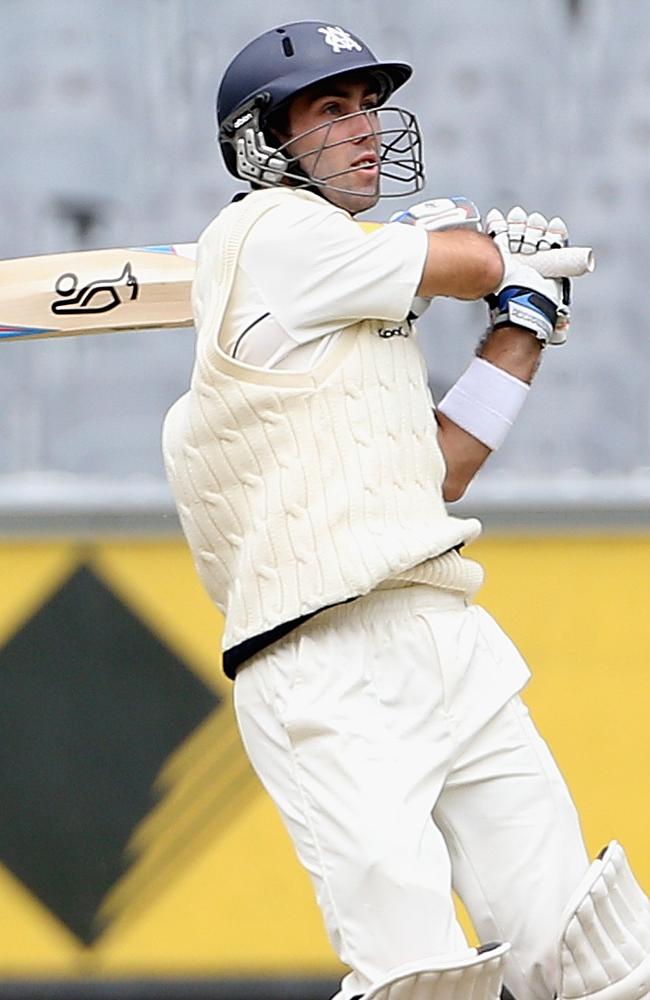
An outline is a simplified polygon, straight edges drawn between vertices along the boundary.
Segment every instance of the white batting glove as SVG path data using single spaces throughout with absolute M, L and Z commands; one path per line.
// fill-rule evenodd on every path
M 540 251 L 564 247 L 568 244 L 568 230 L 563 220 L 556 216 L 549 221 L 539 212 L 527 214 L 523 208 L 515 206 L 505 218 L 499 209 L 492 209 L 485 218 L 485 232 L 495 240 L 504 260 L 504 274 L 501 284 L 495 293 L 487 297 L 492 329 L 511 324 L 527 328 L 544 344 L 560 345 L 566 342 L 570 319 L 570 282 L 565 278 L 543 278 L 526 261 L 526 256 Z
M 417 203 L 405 210 L 395 212 L 388 221 L 410 224 L 429 231 L 444 231 L 452 229 L 471 229 L 475 231 L 482 231 L 480 212 L 475 204 L 465 197 L 442 197 Z M 417 319 L 431 304 L 431 299 L 420 296 L 415 296 L 412 303 L 408 319 Z
M 480 213 L 476 205 L 466 197 L 444 197 L 429 200 L 415 204 L 407 209 L 395 213 L 390 217 L 389 222 L 401 222 L 415 225 L 428 231 L 443 231 L 451 229 L 471 229 L 481 232 L 482 228 Z

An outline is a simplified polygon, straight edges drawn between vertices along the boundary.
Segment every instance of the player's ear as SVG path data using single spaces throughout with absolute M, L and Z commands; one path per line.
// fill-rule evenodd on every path
M 289 105 L 286 105 L 273 112 L 267 119 L 265 123 L 264 132 L 267 139 L 271 144 L 283 145 L 291 139 L 290 122 L 290 112 Z

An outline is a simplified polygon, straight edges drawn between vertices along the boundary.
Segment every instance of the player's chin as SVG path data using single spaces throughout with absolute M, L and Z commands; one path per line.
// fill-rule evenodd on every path
M 354 215 L 369 210 L 376 205 L 380 197 L 379 176 L 377 172 L 355 170 L 342 172 L 322 181 L 321 193 L 329 201 Z M 372 176 L 363 176 L 365 172 Z
M 350 196 L 350 203 L 347 210 L 352 214 L 357 214 L 369 210 L 375 206 L 379 200 L 380 196 L 379 192 L 375 191 L 371 193 L 361 193 Z
M 373 208 L 379 200 L 380 196 L 379 186 L 377 182 L 373 181 L 355 185 L 344 197 L 346 202 L 345 207 L 353 214 L 359 213 Z

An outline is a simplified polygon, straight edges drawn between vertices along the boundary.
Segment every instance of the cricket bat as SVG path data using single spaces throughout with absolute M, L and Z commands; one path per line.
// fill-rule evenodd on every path
M 0 341 L 39 339 L 108 332 L 185 327 L 193 325 L 190 293 L 195 270 L 197 245 L 190 243 L 88 251 L 20 258 L 0 261 Z M 590 248 L 568 247 L 563 249 L 543 251 L 526 257 L 525 261 L 547 277 L 573 277 L 594 270 L 594 258 Z M 358 223 L 368 233 L 381 223 Z
M 0 261 L 0 340 L 19 340 L 50 338 L 94 333 L 191 326 L 193 322 L 190 293 L 195 270 L 196 244 L 177 244 L 56 254 Z

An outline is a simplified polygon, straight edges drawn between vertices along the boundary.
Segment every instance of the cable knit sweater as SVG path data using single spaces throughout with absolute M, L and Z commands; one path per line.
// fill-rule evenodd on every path
M 267 190 L 226 208 L 201 236 L 193 301 L 198 335 L 196 360 L 189 392 L 173 405 L 164 422 L 163 445 L 165 464 L 183 528 L 199 574 L 210 596 L 225 615 L 224 651 L 301 616 L 380 587 L 427 583 L 472 594 L 480 585 L 483 573 L 477 563 L 461 558 L 455 548 L 479 535 L 480 522 L 448 515 L 441 494 L 445 471 L 424 363 L 413 332 L 405 323 L 400 336 L 380 337 L 381 323 L 371 319 L 346 328 L 318 366 L 307 373 L 265 370 L 244 366 L 220 352 L 217 334 L 230 298 L 239 249 L 256 220 L 273 205 L 278 193 Z

